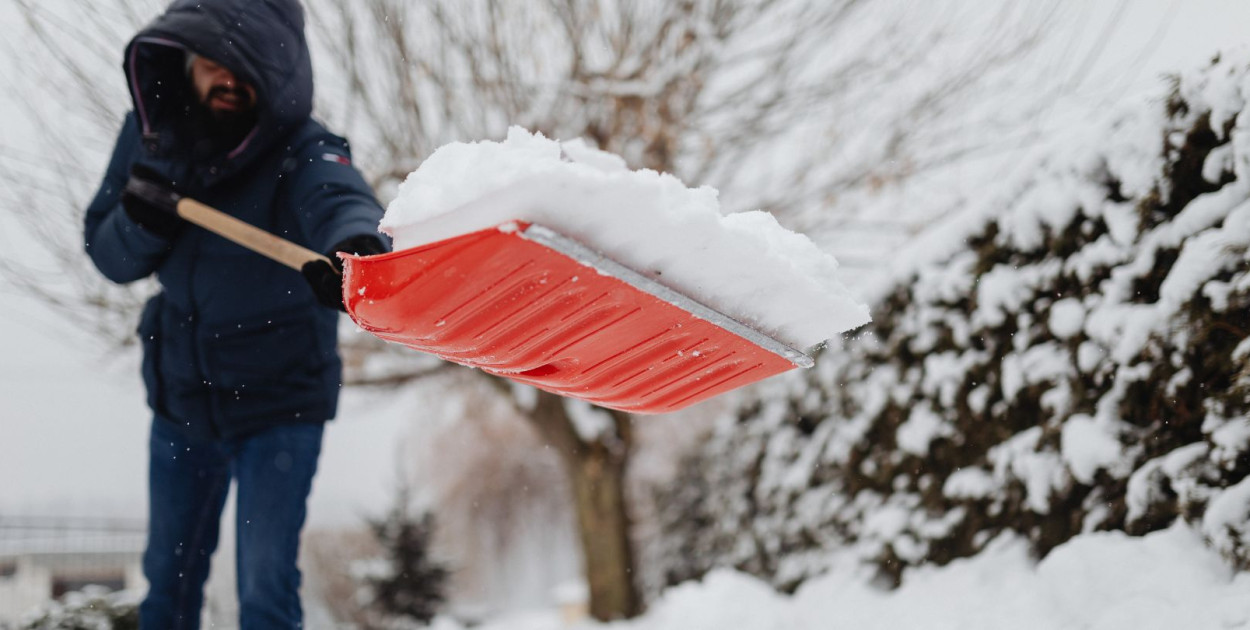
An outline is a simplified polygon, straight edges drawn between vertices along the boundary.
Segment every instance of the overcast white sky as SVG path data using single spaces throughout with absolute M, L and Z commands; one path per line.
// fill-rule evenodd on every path
M 112 361 L 99 355 L 99 348 L 46 315 L 44 307 L 0 285 L 0 461 L 0 513 L 143 515 L 148 417 L 133 355 Z M 1088 89 L 1114 84 L 1117 94 L 1147 89 L 1165 71 L 1197 65 L 1220 49 L 1244 44 L 1250 31 L 1250 2 L 1239 0 L 1099 0 L 1086 19 L 1055 38 L 1055 59 L 1082 60 L 1106 43 L 1084 82 Z M 331 425 L 310 515 L 312 525 L 343 524 L 365 509 L 380 510 L 385 504 L 394 475 L 395 442 L 405 434 L 404 419 L 392 410 L 380 410 L 359 399 L 349 401 L 343 419 Z M 10 127 L 2 145 L 37 142 L 38 130 Z M 10 31 L 13 27 L 6 1 L 0 0 L 0 29 Z M 0 255 L 12 256 L 21 246 L 0 237 Z M 1106 16 L 1118 15 L 1114 29 L 1106 30 Z M 31 61 L 10 59 L 6 65 Z
M 1073 44 L 1063 47 L 1084 55 L 1097 54 L 1097 60 L 1087 80 L 1092 90 L 1111 82 L 1125 86 L 1120 92 L 1151 88 L 1161 74 L 1201 64 L 1221 50 L 1250 43 L 1250 33 L 1246 26 L 1250 17 L 1250 3 L 1239 0 L 1095 0 L 1088 3 L 1098 8 L 1091 11 L 1090 19 L 1071 26 L 1071 33 L 1055 37 L 1059 43 L 1069 39 Z M 1108 26 L 1107 17 L 1117 18 Z

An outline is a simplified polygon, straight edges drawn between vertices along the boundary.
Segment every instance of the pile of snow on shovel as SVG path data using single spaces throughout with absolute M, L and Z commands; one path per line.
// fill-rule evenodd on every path
M 649 170 L 631 171 L 620 157 L 591 147 L 581 140 L 558 142 L 513 126 L 504 142 L 453 143 L 436 150 L 400 187 L 381 224 L 381 230 L 393 237 L 396 250 L 407 249 L 468 233 L 521 221 L 545 226 L 579 242 L 632 269 L 798 349 L 806 349 L 869 321 L 868 308 L 856 300 L 837 277 L 838 262 L 804 236 L 783 228 L 770 213 L 759 211 L 722 215 L 714 187 L 689 188 L 675 177 Z

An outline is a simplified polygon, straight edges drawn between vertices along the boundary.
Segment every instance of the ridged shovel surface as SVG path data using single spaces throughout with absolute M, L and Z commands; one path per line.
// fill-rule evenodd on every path
M 346 256 L 344 291 L 348 312 L 358 325 L 378 337 L 558 394 L 633 413 L 660 413 L 673 411 L 787 370 L 812 365 L 811 358 L 610 260 L 542 226 L 512 223 L 406 250 L 368 257 Z

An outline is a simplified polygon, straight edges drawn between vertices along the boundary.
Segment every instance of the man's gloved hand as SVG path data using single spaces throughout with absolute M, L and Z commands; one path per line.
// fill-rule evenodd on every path
M 127 215 L 143 229 L 166 240 L 174 240 L 186 225 L 186 221 L 177 215 L 176 206 L 179 197 L 169 181 L 149 168 L 137 164 L 132 168 L 130 178 L 121 196 L 121 203 Z
M 326 255 L 330 259 L 330 263 L 320 260 L 310 261 L 302 267 L 301 272 L 310 286 L 319 303 L 324 306 L 346 312 L 346 308 L 342 294 L 342 262 L 336 255 L 340 252 L 362 255 L 368 255 L 384 253 L 388 251 L 379 238 L 368 235 L 359 235 L 344 240 L 333 247 Z

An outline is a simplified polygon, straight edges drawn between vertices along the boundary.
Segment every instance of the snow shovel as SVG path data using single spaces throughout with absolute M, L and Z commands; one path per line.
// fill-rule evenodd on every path
M 810 357 L 541 225 L 513 222 L 410 249 L 375 256 L 340 255 L 344 261 L 344 297 L 348 312 L 357 324 L 378 337 L 547 391 L 623 411 L 646 414 L 670 412 L 791 369 L 814 365 Z
M 344 300 L 349 315 L 361 328 L 381 338 L 557 394 L 632 413 L 653 414 L 673 411 L 794 368 L 813 366 L 811 357 L 615 262 L 543 226 L 521 223 L 510 223 L 411 249 L 373 256 L 339 255 L 344 263 Z M 133 180 L 127 188 L 137 195 L 175 206 L 179 217 L 298 271 L 308 262 L 328 258 L 187 197 L 159 198 L 169 193 Z

